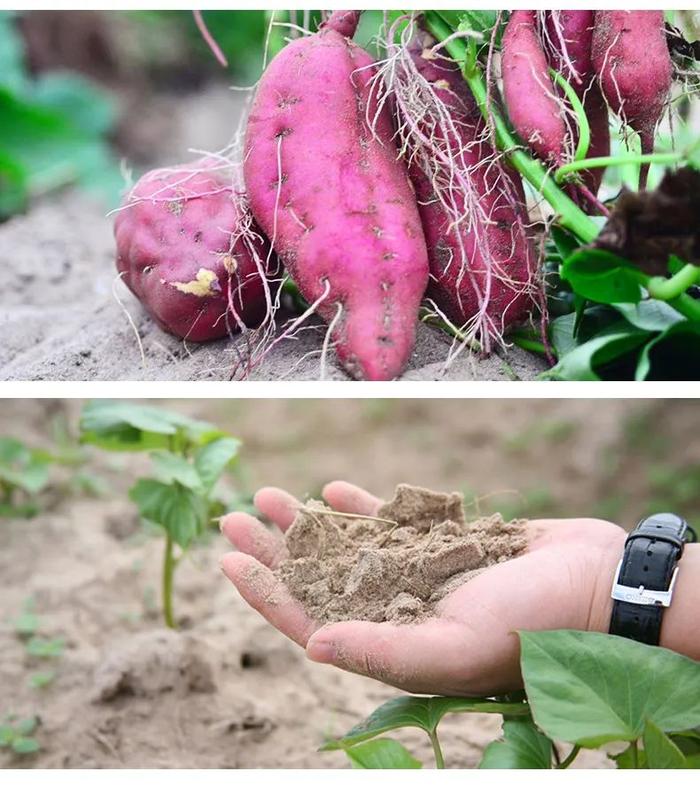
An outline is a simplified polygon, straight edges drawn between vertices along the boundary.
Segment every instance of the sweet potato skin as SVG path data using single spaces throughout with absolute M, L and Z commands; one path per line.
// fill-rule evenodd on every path
M 548 63 L 539 38 L 535 11 L 520 10 L 512 12 L 505 29 L 502 50 L 502 74 L 504 98 L 510 120 L 518 134 L 542 160 L 552 164 L 563 164 L 566 151 L 567 130 L 561 105 L 548 71 Z
M 591 52 L 594 20 L 594 11 L 586 11 L 558 10 L 560 11 L 546 11 L 547 49 L 548 60 L 552 68 L 561 73 L 581 97 L 593 78 L 592 50 Z M 561 51 L 565 46 L 566 52 Z
M 486 218 L 472 217 L 472 226 L 453 227 L 448 213 L 436 197 L 433 185 L 415 159 L 410 169 L 419 199 L 419 208 L 428 246 L 431 274 L 428 295 L 455 325 L 464 326 L 474 320 L 482 308 L 482 298 L 487 301 L 483 310 L 495 336 L 480 336 L 485 348 L 515 323 L 520 322 L 533 306 L 531 285 L 537 256 L 524 228 L 527 221 L 524 195 L 519 174 L 506 166 L 494 166 L 495 152 L 487 140 L 485 122 L 455 63 L 430 58 L 428 46 L 436 43 L 426 34 L 420 34 L 408 48 L 419 72 L 432 86 L 438 98 L 450 112 L 459 133 L 445 138 L 461 170 L 469 170 L 473 190 L 479 195 L 479 202 Z M 458 199 L 458 210 L 463 213 L 467 208 L 466 201 Z M 467 263 L 465 271 L 462 263 L 464 257 Z
M 239 230 L 242 219 L 234 194 L 230 176 L 212 168 L 208 160 L 199 160 L 189 165 L 152 171 L 143 176 L 130 192 L 116 218 L 114 227 L 117 250 L 116 266 L 123 280 L 161 327 L 174 335 L 195 343 L 218 338 L 240 329 L 233 311 L 245 325 L 255 325 L 265 312 L 265 289 L 258 267 L 241 239 L 232 244 L 232 239 Z M 267 259 L 268 246 L 261 236 L 252 242 L 262 261 Z
M 427 284 L 428 268 L 427 253 L 414 193 L 403 162 L 399 162 L 389 110 L 378 111 L 369 83 L 374 71 L 371 57 L 330 25 L 313 35 L 291 43 L 275 57 L 260 81 L 248 121 L 244 173 L 251 208 L 305 299 L 312 304 L 320 299 L 317 312 L 334 327 L 333 340 L 338 358 L 351 376 L 363 379 L 391 379 L 400 375 L 412 351 L 420 302 Z M 372 130 L 366 119 L 377 118 Z
M 662 11 L 596 11 L 592 45 L 592 60 L 603 95 L 613 111 L 640 135 L 643 153 L 652 153 L 654 133 L 667 101 L 672 81 L 673 69 L 664 31 L 664 16 Z M 643 172 L 643 186 L 646 179 Z

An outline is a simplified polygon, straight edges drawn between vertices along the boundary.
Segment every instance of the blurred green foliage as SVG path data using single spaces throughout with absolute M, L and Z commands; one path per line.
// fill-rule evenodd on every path
M 118 167 L 106 139 L 115 122 L 115 110 L 112 100 L 99 88 L 82 76 L 66 72 L 54 72 L 33 79 L 25 67 L 23 43 L 15 27 L 15 12 L 0 10 L 0 221 L 26 208 L 30 199 L 69 184 L 76 184 L 97 192 L 111 205 L 117 198 L 122 182 Z

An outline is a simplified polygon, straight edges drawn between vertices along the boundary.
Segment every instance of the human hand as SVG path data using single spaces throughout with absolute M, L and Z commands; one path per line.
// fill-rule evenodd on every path
M 415 625 L 350 621 L 322 625 L 312 620 L 271 571 L 286 557 L 283 534 L 292 523 L 301 503 L 284 490 L 263 487 L 255 497 L 256 507 L 278 527 L 273 533 L 258 520 L 245 513 L 228 514 L 222 521 L 222 532 L 240 552 L 225 554 L 221 567 L 245 600 L 274 626 L 306 649 L 308 658 L 371 677 L 409 692 L 448 695 L 493 695 L 522 687 L 517 630 L 571 629 L 607 631 L 611 608 L 610 591 L 616 566 L 622 554 L 626 534 L 620 527 L 605 521 L 590 519 L 536 520 L 526 523 L 528 546 L 522 556 L 491 567 L 448 595 L 437 606 L 437 615 Z M 333 482 L 325 487 L 322 495 L 333 510 L 374 516 L 383 502 L 363 490 L 345 482 Z

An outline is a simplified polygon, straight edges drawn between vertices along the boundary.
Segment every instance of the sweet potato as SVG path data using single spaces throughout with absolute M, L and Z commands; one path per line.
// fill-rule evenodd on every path
M 545 12 L 545 24 L 542 32 L 544 44 L 550 66 L 566 78 L 582 100 L 590 129 L 590 142 L 587 157 L 600 157 L 610 155 L 610 129 L 608 109 L 596 82 L 592 59 L 592 46 L 595 11 L 581 11 L 553 10 Z M 604 168 L 596 168 L 581 173 L 585 186 L 593 196 L 597 195 L 604 175 Z M 585 195 L 582 199 L 587 204 Z
M 563 107 L 548 72 L 548 64 L 537 29 L 537 11 L 512 11 L 504 32 L 502 48 L 502 77 L 505 104 L 512 124 L 518 134 L 542 160 L 554 165 L 564 163 L 567 147 L 567 130 Z
M 435 41 L 427 34 L 421 31 L 408 47 L 419 75 L 432 87 L 436 107 L 421 114 L 418 134 L 409 140 L 410 172 L 415 184 L 429 253 L 431 276 L 428 295 L 451 322 L 477 334 L 486 350 L 499 341 L 506 330 L 524 317 L 533 305 L 533 279 L 536 255 L 526 229 L 527 220 L 522 185 L 519 174 L 499 161 L 488 139 L 484 121 L 456 63 L 439 56 L 437 60 L 430 50 Z M 434 147 L 422 148 L 421 138 L 430 139 Z
M 269 248 L 236 198 L 230 173 L 212 167 L 214 162 L 204 159 L 182 166 L 151 171 L 142 177 L 129 193 L 115 221 L 117 267 L 124 281 L 162 328 L 179 337 L 198 342 L 221 337 L 246 325 L 255 325 L 266 312 L 265 281 L 261 275 Z
M 372 58 L 345 36 L 352 31 L 353 12 L 336 12 L 315 35 L 294 40 L 273 59 L 260 81 L 248 121 L 244 175 L 253 214 L 268 236 L 300 291 L 332 329 L 331 335 L 339 360 L 351 376 L 369 380 L 394 378 L 401 373 L 413 348 L 419 307 L 428 279 L 427 253 L 414 193 L 404 164 L 399 159 L 389 109 L 380 109 L 370 84 L 375 71 Z
M 664 15 L 662 11 L 596 11 L 592 47 L 593 63 L 603 95 L 612 109 L 628 126 L 639 134 L 643 154 L 653 152 L 655 129 L 662 115 L 669 96 L 673 70 L 664 30 Z M 642 168 L 640 188 L 645 188 L 648 170 L 648 166 Z
M 553 10 L 545 12 L 545 27 L 544 36 L 545 48 L 549 63 L 553 69 L 561 73 L 574 88 L 581 97 L 593 78 L 593 70 L 591 49 L 593 32 L 594 11 L 579 11 Z

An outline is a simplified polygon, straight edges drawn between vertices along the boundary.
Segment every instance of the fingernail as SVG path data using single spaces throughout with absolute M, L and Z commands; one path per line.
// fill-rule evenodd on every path
M 307 655 L 310 660 L 320 663 L 330 664 L 335 662 L 337 654 L 336 649 L 333 642 L 320 640 L 312 642 L 307 645 Z

